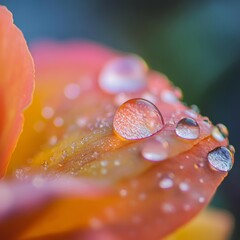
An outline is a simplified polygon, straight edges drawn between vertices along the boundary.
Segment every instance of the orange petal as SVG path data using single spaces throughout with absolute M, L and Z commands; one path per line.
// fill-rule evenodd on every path
M 22 112 L 30 102 L 33 89 L 34 69 L 32 59 L 25 40 L 21 32 L 13 23 L 12 14 L 4 7 L 0 6 L 0 107 L 1 111 L 0 128 L 0 177 L 3 175 L 6 167 L 17 142 L 20 132 L 21 132 L 23 123 Z
M 60 44 L 46 43 L 33 51 L 36 60 L 37 74 L 36 91 L 33 104 L 26 113 L 26 125 L 9 168 L 9 176 L 15 176 L 21 180 L 33 181 L 35 174 L 58 179 L 65 175 L 94 180 L 93 184 L 102 183 L 103 191 L 108 193 L 92 199 L 87 199 L 80 195 L 72 198 L 67 194 L 53 197 L 54 204 L 47 203 L 43 207 L 46 211 L 38 218 L 34 218 L 34 223 L 23 230 L 22 237 L 39 237 L 61 233 L 78 232 L 84 239 L 93 238 L 98 234 L 112 236 L 122 239 L 153 239 L 163 237 L 170 233 L 193 217 L 208 203 L 216 189 L 227 173 L 212 170 L 208 164 L 207 156 L 210 151 L 219 146 L 224 146 L 228 144 L 227 139 L 220 142 L 211 137 L 212 127 L 211 123 L 206 123 L 204 118 L 184 105 L 177 99 L 178 91 L 169 82 L 167 78 L 158 73 L 149 70 L 146 75 L 148 85 L 144 88 L 132 93 L 116 94 L 110 94 L 100 89 L 98 83 L 99 73 L 106 63 L 122 54 L 91 44 Z M 114 115 L 120 102 L 130 98 L 146 98 L 152 101 L 161 112 L 165 123 L 163 129 L 152 137 L 136 141 L 127 141 L 120 138 L 114 133 L 112 124 Z M 142 156 L 141 152 L 144 145 L 156 137 L 167 140 L 169 150 L 165 161 L 156 162 L 148 161 Z M 186 117 L 192 117 L 199 123 L 200 136 L 193 140 L 183 139 L 176 135 L 175 131 L 178 121 Z M 77 90 L 74 98 L 68 96 L 68 90 L 73 88 Z

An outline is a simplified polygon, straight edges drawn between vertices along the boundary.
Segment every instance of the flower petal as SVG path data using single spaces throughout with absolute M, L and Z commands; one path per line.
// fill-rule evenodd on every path
M 66 43 L 62 44 L 45 43 L 33 51 L 36 60 L 37 74 L 36 91 L 33 104 L 26 113 L 26 124 L 18 146 L 11 162 L 8 174 L 15 176 L 21 180 L 32 181 L 34 174 L 58 179 L 65 175 L 87 180 L 91 179 L 96 186 L 100 183 L 104 186 L 103 191 L 108 193 L 90 200 L 83 197 L 82 195 L 72 198 L 67 194 L 54 197 L 54 204 L 45 205 L 46 212 L 30 226 L 24 230 L 22 237 L 37 237 L 77 231 L 85 239 L 93 239 L 98 234 L 111 236 L 122 239 L 152 239 L 164 237 L 189 220 L 206 206 L 216 189 L 227 173 L 213 170 L 208 163 L 207 154 L 216 147 L 228 145 L 227 138 L 220 142 L 216 141 L 211 135 L 213 126 L 204 118 L 184 105 L 179 101 L 177 91 L 163 75 L 149 70 L 146 75 L 148 85 L 144 88 L 132 93 L 114 94 L 103 91 L 98 84 L 99 74 L 105 65 L 123 54 L 91 44 Z M 113 119 L 120 103 L 131 98 L 145 98 L 154 103 L 161 112 L 165 123 L 163 129 L 151 137 L 134 141 L 128 141 L 118 137 L 113 130 Z M 146 160 L 142 155 L 142 147 L 156 137 L 167 141 L 169 150 L 164 161 L 155 162 Z M 179 120 L 190 117 L 196 121 L 200 131 L 199 136 L 191 140 L 180 137 L 175 132 Z
M 23 121 L 22 112 L 31 101 L 31 95 L 33 90 L 34 70 L 32 59 L 25 40 L 21 32 L 13 23 L 12 14 L 4 7 L 0 6 L 0 107 L 1 111 L 0 128 L 0 177 L 3 175 L 6 167 L 17 142 L 19 136 L 22 129 Z

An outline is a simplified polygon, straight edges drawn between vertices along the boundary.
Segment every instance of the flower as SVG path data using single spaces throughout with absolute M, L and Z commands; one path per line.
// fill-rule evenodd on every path
M 149 69 L 141 58 L 133 54 L 127 55 L 89 42 L 73 42 L 65 43 L 45 42 L 31 47 L 36 69 L 36 84 L 31 105 L 24 113 L 25 120 L 21 135 L 18 139 L 22 126 L 22 112 L 31 101 L 34 73 L 32 60 L 25 41 L 20 31 L 13 25 L 11 15 L 6 8 L 0 6 L 0 41 L 1 53 L 0 58 L 1 94 L 0 105 L 3 114 L 0 133 L 1 145 L 1 173 L 2 179 L 0 183 L 0 236 L 4 239 L 32 239 L 36 238 L 45 239 L 73 238 L 88 239 L 152 239 L 165 237 L 187 222 L 206 206 L 218 186 L 227 174 L 233 164 L 233 147 L 228 147 L 227 130 L 222 126 L 214 127 L 208 120 L 181 103 L 181 91 L 174 87 L 164 75 Z

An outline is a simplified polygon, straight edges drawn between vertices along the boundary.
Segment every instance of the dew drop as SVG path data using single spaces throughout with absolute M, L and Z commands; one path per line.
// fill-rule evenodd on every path
M 130 92 L 134 92 L 139 90 L 145 87 L 146 83 L 146 78 L 147 66 L 145 62 L 140 57 L 133 55 L 128 55 L 130 56 L 125 56 L 114 59 L 108 63 L 107 63 L 100 74 L 99 79 L 99 84 L 102 89 L 110 93 Z
M 213 128 L 212 132 L 212 136 L 215 137 L 213 138 L 220 142 L 224 141 L 228 136 L 228 131 L 227 127 L 223 124 L 218 124 Z
M 191 109 L 197 113 L 200 114 L 200 110 L 198 106 L 194 104 L 190 106 Z
M 185 182 L 181 182 L 179 185 L 179 189 L 184 192 L 188 191 L 189 189 L 189 185 Z
M 154 138 L 156 139 L 152 139 L 144 144 L 141 151 L 142 156 L 147 160 L 154 161 L 161 161 L 166 159 L 168 155 L 168 142 L 160 138 Z
M 208 153 L 208 161 L 210 164 L 210 165 L 214 170 L 221 171 L 225 172 L 230 171 L 233 165 L 233 156 L 229 149 L 225 147 L 218 147 Z
M 198 138 L 200 133 L 200 129 L 198 124 L 194 119 L 190 118 L 184 118 L 180 120 L 177 125 L 175 131 L 178 136 L 182 138 L 192 140 L 192 139 L 196 139 Z
M 75 83 L 73 83 L 66 85 L 66 87 L 64 89 L 64 94 L 67 99 L 72 100 L 77 99 L 80 93 L 80 89 L 79 85 Z
M 162 101 L 167 102 L 165 103 L 173 104 L 179 101 L 179 99 L 177 97 L 172 91 L 168 90 L 164 90 L 163 92 L 162 90 L 161 97 Z
M 233 145 L 229 145 L 228 148 L 233 155 L 235 154 L 235 149 Z
M 205 198 L 202 196 L 201 195 L 198 199 L 199 204 L 200 203 L 204 203 L 205 202 Z
M 121 189 L 120 192 L 119 192 L 121 197 L 125 197 L 129 194 L 128 193 L 126 189 Z
M 114 118 L 113 125 L 115 132 L 121 137 L 128 140 L 135 140 L 145 138 L 150 136 L 156 133 L 162 129 L 163 125 L 163 118 L 160 112 L 155 105 L 148 101 L 140 98 L 135 98 L 137 99 L 132 99 L 126 102 L 118 108 Z
M 59 127 L 63 126 L 64 122 L 64 120 L 60 117 L 56 117 L 53 122 L 56 127 Z
M 168 177 L 164 178 L 159 182 L 159 187 L 163 189 L 168 189 L 173 187 L 174 183 L 172 178 Z
M 42 109 L 42 113 L 41 111 L 43 117 L 46 119 L 49 119 L 53 117 L 54 113 L 54 109 L 48 106 L 46 106 Z

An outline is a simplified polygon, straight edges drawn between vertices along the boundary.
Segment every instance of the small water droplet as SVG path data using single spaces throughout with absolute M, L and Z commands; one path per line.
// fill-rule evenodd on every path
M 199 204 L 200 203 L 204 203 L 205 202 L 205 198 L 202 196 L 201 195 L 198 199 Z
M 163 203 L 162 208 L 163 211 L 167 213 L 173 213 L 175 210 L 174 204 L 173 206 L 171 203 Z
M 173 179 L 169 177 L 164 177 L 166 178 L 161 179 L 159 183 L 159 187 L 163 189 L 168 189 L 173 187 L 174 183 Z
M 120 166 L 121 162 L 118 160 L 114 160 L 114 165 L 116 166 Z
M 178 136 L 182 138 L 192 140 L 192 139 L 196 139 L 198 138 L 200 133 L 200 129 L 198 124 L 194 119 L 190 118 L 184 118 L 180 120 L 177 125 L 175 131 Z
M 53 136 L 49 138 L 49 144 L 53 146 L 56 145 L 56 144 L 58 140 L 56 136 Z
M 64 120 L 60 117 L 56 117 L 53 122 L 56 127 L 60 127 L 64 124 Z
M 128 56 L 120 57 L 112 60 L 108 63 L 106 65 L 103 69 L 100 75 L 99 80 L 99 84 L 102 89 L 110 93 L 130 92 L 134 92 L 139 90 L 143 88 L 146 84 L 146 76 L 147 66 L 145 62 L 139 57 L 134 55 L 130 55 Z
M 45 119 L 49 119 L 53 117 L 54 113 L 54 109 L 52 107 L 46 106 L 42 109 L 42 115 Z
M 185 114 L 192 118 L 196 119 L 198 116 L 196 112 L 192 110 L 189 110 L 189 109 L 185 111 Z
M 213 128 L 212 132 L 212 136 L 215 137 L 213 138 L 220 142 L 224 141 L 228 136 L 228 131 L 227 127 L 223 124 L 218 124 Z
M 164 90 L 163 92 L 162 90 L 161 97 L 162 101 L 167 102 L 165 103 L 173 104 L 179 101 L 175 94 L 171 91 L 169 90 Z
M 78 84 L 74 83 L 71 83 L 67 85 L 66 86 L 64 89 L 64 93 L 65 97 L 69 99 L 70 100 L 72 100 L 77 99 L 80 93 L 80 88 Z
M 204 179 L 202 178 L 200 178 L 199 181 L 200 183 L 204 183 Z
M 88 122 L 87 119 L 88 118 L 80 117 L 76 120 L 76 124 L 80 127 L 82 127 L 86 126 L 87 122 Z
M 233 165 L 233 156 L 229 149 L 225 147 L 218 147 L 208 153 L 208 162 L 209 162 L 211 167 L 215 170 L 221 171 L 225 172 L 230 171 Z
M 179 189 L 184 192 L 188 191 L 189 189 L 189 185 L 185 182 L 181 182 L 179 185 Z
M 126 189 L 121 189 L 120 192 L 119 192 L 121 197 L 125 197 L 129 194 L 128 193 Z
M 121 137 L 125 139 L 132 140 L 140 139 L 148 137 L 156 133 L 162 129 L 163 125 L 163 118 L 160 112 L 155 105 L 148 101 L 143 99 L 138 98 L 132 99 L 126 102 L 118 108 L 114 118 L 113 125 L 115 132 Z
M 200 110 L 198 106 L 194 104 L 190 106 L 191 109 L 197 113 L 200 114 Z
M 142 156 L 147 160 L 154 161 L 161 161 L 166 159 L 168 155 L 168 142 L 164 140 L 161 138 L 154 138 L 156 139 L 152 139 L 144 144 L 141 151 Z
M 102 167 L 106 167 L 108 165 L 108 161 L 104 160 L 100 162 L 100 164 Z
M 228 148 L 233 155 L 235 154 L 235 149 L 233 145 L 229 145 Z

